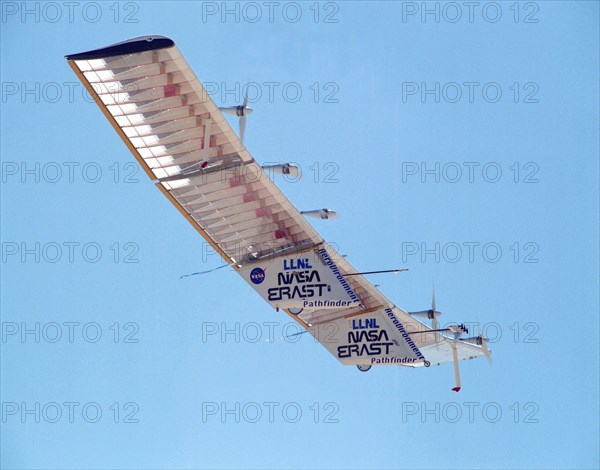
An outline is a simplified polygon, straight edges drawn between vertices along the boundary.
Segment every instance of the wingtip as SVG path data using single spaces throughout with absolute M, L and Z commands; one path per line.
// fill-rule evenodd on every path
M 89 60 L 136 53 L 173 47 L 175 44 L 173 40 L 165 36 L 157 35 L 148 35 L 134 38 L 114 44 L 97 49 L 79 53 L 65 55 L 65 59 L 70 61 L 75 60 Z

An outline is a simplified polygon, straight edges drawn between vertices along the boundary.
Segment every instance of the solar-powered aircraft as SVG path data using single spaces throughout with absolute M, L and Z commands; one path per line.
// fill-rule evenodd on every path
M 363 372 L 374 366 L 395 365 L 417 368 L 453 362 L 455 370 L 455 391 L 460 391 L 459 361 L 485 356 L 490 359 L 486 338 L 480 334 L 470 337 L 464 324 L 439 328 L 434 294 L 430 309 L 407 313 L 389 300 L 361 273 L 356 270 L 325 241 L 306 220 L 305 216 L 327 219 L 336 217 L 335 211 L 328 209 L 299 212 L 268 176 L 271 171 L 298 176 L 298 167 L 289 163 L 260 167 L 243 144 L 247 116 L 252 112 L 245 96 L 243 104 L 233 107 L 217 107 L 172 40 L 163 36 L 144 36 L 94 50 L 66 56 L 69 64 L 145 172 L 164 195 L 227 263 L 276 310 L 288 315 L 326 347 L 344 365 L 355 365 Z M 222 113 L 239 116 L 240 133 L 238 137 Z M 430 327 L 418 319 L 432 320 Z

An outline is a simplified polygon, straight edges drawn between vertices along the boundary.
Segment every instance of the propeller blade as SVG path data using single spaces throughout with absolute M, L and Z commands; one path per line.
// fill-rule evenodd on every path
M 435 288 L 433 284 L 432 286 L 432 310 L 434 313 L 434 317 L 432 320 L 432 329 L 438 329 L 438 322 L 436 318 L 435 317 L 436 307 L 435 292 Z
M 493 361 L 492 362 L 491 354 L 487 346 L 487 338 L 483 337 L 482 333 L 481 335 L 481 331 L 479 328 L 479 336 L 481 339 L 481 344 L 483 352 L 487 359 L 489 364 L 491 365 Z
M 459 392 L 461 388 L 460 376 L 458 360 L 458 355 L 457 350 L 455 344 L 450 345 L 452 348 L 454 365 L 455 379 L 455 384 L 456 384 L 452 391 Z
M 244 100 L 242 106 L 244 108 L 246 108 L 248 103 L 248 94 L 247 89 L 246 89 L 244 97 Z
M 240 131 L 240 140 L 242 143 L 243 145 L 246 125 L 246 117 L 245 115 L 240 117 L 239 125 Z

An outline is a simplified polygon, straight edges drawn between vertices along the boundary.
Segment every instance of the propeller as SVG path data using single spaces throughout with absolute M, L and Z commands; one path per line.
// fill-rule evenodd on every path
M 243 145 L 246 126 L 246 117 L 253 112 L 252 108 L 248 107 L 248 101 L 247 90 L 246 90 L 243 103 L 242 105 L 226 107 L 219 107 L 219 110 L 227 114 L 234 115 L 239 117 L 239 128 L 240 140 Z
M 247 104 L 248 103 L 247 92 L 246 93 L 244 97 L 244 101 L 241 108 L 241 112 L 238 112 L 238 116 L 240 116 L 239 125 L 240 135 L 240 139 L 242 143 L 244 142 L 244 138 L 246 126 L 246 119 L 247 119 L 245 111 L 248 111 Z M 249 111 L 252 112 L 252 110 Z
M 466 338 L 462 338 L 459 340 L 466 342 L 480 346 L 481 346 L 482 350 L 488 361 L 491 365 L 492 363 L 491 353 L 487 346 L 489 339 L 483 336 L 479 328 L 478 336 Z
M 435 290 L 435 289 L 432 285 L 432 302 L 431 309 L 433 318 L 432 319 L 432 329 L 437 329 L 438 325 L 438 322 L 435 316 L 436 309 Z
M 437 317 L 443 313 L 436 310 L 436 306 L 435 291 L 432 287 L 432 298 L 431 309 L 427 310 L 412 312 L 407 312 L 412 315 L 426 318 L 432 320 L 432 330 L 438 330 L 438 324 Z M 440 331 L 445 331 L 444 329 Z
M 478 332 L 478 337 L 481 341 L 481 346 L 484 353 L 487 359 L 489 364 L 493 364 L 492 363 L 491 353 L 487 346 L 489 339 L 484 337 L 482 334 L 480 328 Z
M 325 220 L 330 219 L 337 218 L 337 213 L 331 209 L 323 208 L 323 209 L 307 211 L 301 211 L 301 214 L 311 217 L 315 218 L 319 218 Z

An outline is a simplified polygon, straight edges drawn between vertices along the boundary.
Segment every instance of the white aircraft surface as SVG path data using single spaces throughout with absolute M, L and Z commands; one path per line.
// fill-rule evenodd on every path
M 374 366 L 397 365 L 415 368 L 454 362 L 456 391 L 460 391 L 459 361 L 485 356 L 490 359 L 486 338 L 481 335 L 466 337 L 469 331 L 461 324 L 439 329 L 434 294 L 430 310 L 407 312 L 396 306 L 365 278 L 366 273 L 359 273 L 322 238 L 306 220 L 305 215 L 329 220 L 337 215 L 330 209 L 299 212 L 268 176 L 268 170 L 297 176 L 299 168 L 289 163 L 262 168 L 253 158 L 243 144 L 247 116 L 251 113 L 246 96 L 241 106 L 218 108 L 172 41 L 165 36 L 143 36 L 95 50 L 66 56 L 69 64 L 143 169 L 158 188 L 227 263 L 274 308 L 291 317 L 327 348 L 344 365 L 355 365 L 363 372 Z M 239 116 L 240 132 L 239 138 L 223 116 L 223 112 Z M 421 322 L 419 318 L 431 320 L 431 327 Z

